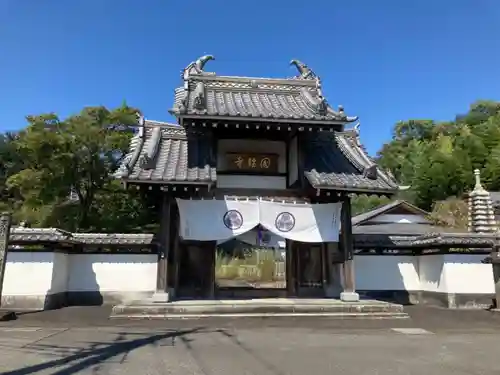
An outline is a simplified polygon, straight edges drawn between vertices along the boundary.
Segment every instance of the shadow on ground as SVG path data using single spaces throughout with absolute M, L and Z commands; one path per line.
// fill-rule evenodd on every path
M 112 306 L 71 306 L 52 310 L 30 311 L 21 311 L 15 312 L 16 317 L 9 322 L 7 321 L 0 323 L 0 326 L 13 324 L 18 325 L 55 326 L 91 326 L 110 325 L 109 318 L 111 312 Z
M 153 345 L 159 345 L 161 340 L 171 340 L 171 345 L 175 345 L 175 339 L 179 338 L 185 342 L 189 340 L 185 336 L 191 334 L 214 332 L 201 328 L 195 328 L 186 330 L 177 330 L 126 341 L 123 339 L 131 333 L 119 333 L 113 342 L 108 344 L 98 343 L 93 343 L 87 348 L 83 348 L 77 353 L 68 355 L 64 357 L 48 361 L 43 363 L 5 372 L 1 375 L 25 375 L 34 374 L 49 369 L 55 370 L 51 375 L 70 375 L 92 367 L 98 366 L 102 363 L 110 359 L 120 356 L 119 363 L 124 363 L 127 357 L 130 352 L 144 346 Z M 62 348 L 52 345 L 45 345 L 42 347 L 35 347 L 38 351 L 42 350 L 55 354 L 64 355 L 68 348 Z

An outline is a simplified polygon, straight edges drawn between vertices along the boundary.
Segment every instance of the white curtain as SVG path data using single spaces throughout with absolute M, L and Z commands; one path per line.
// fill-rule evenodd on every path
M 259 201 L 213 200 L 189 200 L 177 199 L 180 219 L 180 237 L 186 240 L 209 241 L 217 241 L 226 240 L 237 236 L 250 230 L 259 224 Z
M 267 201 L 260 201 L 260 224 L 268 230 L 284 238 L 296 241 L 311 243 L 332 242 L 338 242 L 339 238 L 341 203 L 319 204 L 304 204 L 282 203 Z
M 209 200 L 189 200 L 177 199 L 180 217 L 180 237 L 186 240 L 209 241 L 222 241 L 230 239 L 249 231 L 260 223 L 267 230 L 281 237 L 295 241 L 311 243 L 332 242 L 339 241 L 341 203 L 319 204 L 297 204 L 266 201 Z

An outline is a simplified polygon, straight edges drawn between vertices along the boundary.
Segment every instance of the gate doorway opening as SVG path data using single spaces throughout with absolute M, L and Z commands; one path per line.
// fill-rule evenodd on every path
M 294 275 L 291 279 L 293 284 L 289 286 L 289 294 L 300 297 L 313 298 L 324 296 L 324 288 L 328 278 L 327 274 L 326 249 L 325 244 L 309 244 L 297 242 L 292 242 L 290 250 L 290 254 L 289 267 Z
M 327 246 L 323 243 L 305 243 L 286 240 L 261 228 L 256 228 L 248 232 L 224 242 L 208 241 L 180 241 L 175 249 L 171 267 L 172 283 L 174 287 L 176 299 L 244 299 L 267 298 L 323 298 L 329 281 L 333 276 L 334 268 L 328 266 Z M 335 276 L 336 284 L 340 279 Z
M 286 240 L 258 226 L 252 230 L 234 238 L 217 244 L 215 258 L 215 280 L 216 294 L 221 298 L 260 298 L 287 297 L 286 252 Z

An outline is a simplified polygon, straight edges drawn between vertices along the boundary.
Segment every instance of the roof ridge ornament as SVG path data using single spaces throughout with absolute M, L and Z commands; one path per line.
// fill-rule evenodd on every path
M 323 99 L 324 97 L 322 91 L 322 86 L 320 77 L 317 76 L 315 79 L 316 87 L 317 92 L 319 97 Z
M 299 78 L 304 79 L 318 79 L 319 81 L 319 77 L 304 63 L 296 59 L 292 59 L 290 62 L 290 65 L 294 65 L 297 69 L 300 75 Z
M 206 107 L 205 87 L 203 82 L 198 82 L 196 85 L 194 92 L 193 106 L 198 110 L 201 110 L 206 109 Z
M 315 81 L 316 85 L 316 89 L 318 96 L 319 101 L 318 106 L 318 112 L 322 115 L 326 115 L 327 113 L 327 103 L 325 98 L 323 95 L 322 91 L 322 87 L 320 77 L 316 76 Z
M 137 117 L 137 122 L 139 127 L 138 134 L 140 138 L 143 138 L 144 136 L 145 124 L 145 117 L 139 112 L 138 111 L 136 115 Z
M 143 127 L 144 127 L 145 123 L 145 117 L 139 112 L 136 113 L 136 114 L 138 122 L 138 126 Z
M 358 121 L 353 127 L 353 129 L 355 133 L 359 138 L 360 134 L 360 122 Z
M 363 169 L 363 176 L 374 180 L 378 178 L 378 174 L 379 168 L 378 164 L 369 156 L 364 146 L 361 141 L 360 136 L 360 120 L 350 129 L 351 138 L 357 148 L 359 149 L 361 158 L 364 159 L 364 163 L 365 165 Z
M 188 79 L 191 74 L 201 74 L 205 71 L 203 71 L 204 67 L 208 61 L 213 60 L 216 58 L 212 55 L 204 55 L 200 57 L 195 61 L 190 63 L 182 72 L 182 79 L 187 82 Z
M 360 121 L 357 121 L 355 125 L 351 128 L 346 130 L 346 134 L 349 134 L 350 136 L 358 147 L 363 148 L 363 145 L 360 138 L 360 125 L 361 127 Z M 338 107 L 343 110 L 343 107 L 341 106 Z

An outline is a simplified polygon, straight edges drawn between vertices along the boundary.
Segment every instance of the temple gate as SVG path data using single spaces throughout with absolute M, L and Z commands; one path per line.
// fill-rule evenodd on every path
M 347 116 L 341 106 L 334 110 L 323 97 L 320 78 L 301 61 L 291 60 L 298 71 L 297 77 L 281 79 L 222 76 L 203 70 L 213 56 L 202 56 L 183 70 L 183 85 L 175 90 L 174 106 L 169 112 L 177 118 L 177 125 L 139 118 L 137 134 L 131 140 L 130 151 L 116 174 L 127 186 L 141 189 L 161 201 L 157 290 L 156 299 L 166 301 L 172 298 L 211 298 L 222 295 L 223 288 L 216 284 L 216 250 L 221 241 L 231 240 L 250 231 L 264 229 L 283 239 L 283 262 L 286 284 L 281 293 L 288 296 L 317 296 L 340 297 L 348 302 L 360 299 L 355 290 L 353 268 L 353 243 L 350 204 L 350 193 L 392 195 L 399 188 L 390 175 L 380 169 L 366 153 L 359 140 L 359 124 L 346 128 L 358 118 Z

